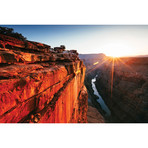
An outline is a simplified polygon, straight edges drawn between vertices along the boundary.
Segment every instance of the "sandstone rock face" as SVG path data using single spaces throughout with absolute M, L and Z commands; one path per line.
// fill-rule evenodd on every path
M 31 123 L 83 123 L 87 122 L 87 93 L 86 89 L 84 85 L 85 71 L 85 67 L 82 61 L 78 58 L 78 54 L 75 50 L 69 51 L 65 51 L 60 49 L 60 51 L 52 50 L 50 46 L 43 44 L 35 42 L 28 41 L 24 42 L 14 38 L 4 35 L 0 35 L 0 123 L 16 123 L 20 122 Z

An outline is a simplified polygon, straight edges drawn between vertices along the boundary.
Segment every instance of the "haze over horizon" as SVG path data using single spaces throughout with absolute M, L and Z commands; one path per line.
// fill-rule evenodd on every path
M 74 49 L 76 50 L 81 54 L 88 54 L 103 53 L 108 56 L 131 56 L 144 55 L 148 55 L 148 25 L 2 25 L 0 26 L 6 27 L 13 28 L 15 32 L 19 32 L 29 40 L 44 43 L 50 45 L 52 46 L 50 47 L 57 47 L 55 46 L 65 45 L 68 50 Z

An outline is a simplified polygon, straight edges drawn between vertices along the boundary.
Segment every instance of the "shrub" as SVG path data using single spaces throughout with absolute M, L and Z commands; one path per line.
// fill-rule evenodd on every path
M 13 37 L 23 41 L 26 41 L 24 40 L 28 39 L 21 34 L 16 32 L 15 33 L 13 28 L 1 27 L 0 28 L 0 34 L 1 34 Z

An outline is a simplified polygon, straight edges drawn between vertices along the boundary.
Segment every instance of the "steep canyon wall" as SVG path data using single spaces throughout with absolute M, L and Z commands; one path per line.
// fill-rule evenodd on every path
M 85 71 L 85 67 L 82 61 L 78 57 L 78 53 L 74 50 L 66 51 L 65 49 L 59 48 L 52 49 L 50 46 L 43 44 L 35 42 L 27 41 L 23 41 L 4 35 L 0 35 L 0 123 L 19 123 L 17 122 L 25 123 L 83 123 L 87 122 L 87 91 L 84 85 Z
M 113 60 L 107 61 L 102 67 L 98 67 L 100 72 L 97 78 L 96 85 L 97 88 L 99 92 L 104 99 L 111 111 L 111 117 L 110 122 L 116 122 L 135 123 L 148 122 L 148 68 L 147 70 L 148 64 L 148 59 L 147 57 L 143 58 L 137 58 L 139 57 L 135 58 L 126 58 L 116 59 L 113 64 Z

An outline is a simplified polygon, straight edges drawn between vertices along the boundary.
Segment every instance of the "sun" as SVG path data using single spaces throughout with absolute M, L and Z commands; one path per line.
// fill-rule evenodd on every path
M 103 47 L 104 51 L 104 53 L 108 56 L 113 57 L 117 57 L 130 56 L 131 54 L 131 47 L 125 44 L 120 44 L 122 43 L 118 44 L 120 43 L 112 43 L 108 44 Z

